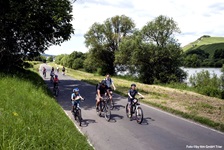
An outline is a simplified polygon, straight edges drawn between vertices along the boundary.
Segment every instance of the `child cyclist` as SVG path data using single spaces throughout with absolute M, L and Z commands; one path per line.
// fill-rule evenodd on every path
M 78 88 L 74 88 L 73 91 L 72 95 L 71 93 L 72 108 L 71 112 L 74 112 L 74 108 L 77 107 L 79 107 L 80 101 L 80 100 L 84 100 L 84 99 L 79 93 L 79 89 Z
M 143 98 L 145 97 L 137 91 L 136 88 L 136 84 L 131 84 L 131 88 L 128 92 L 128 102 L 129 106 L 128 106 L 130 121 L 131 119 L 131 110 L 130 112 L 131 106 L 132 105 L 134 98 L 135 100 L 135 97 L 137 94 L 141 96 Z

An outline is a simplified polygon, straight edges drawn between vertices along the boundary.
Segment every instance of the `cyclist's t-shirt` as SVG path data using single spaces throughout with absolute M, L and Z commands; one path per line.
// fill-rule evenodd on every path
M 99 84 L 97 87 L 97 91 L 100 90 L 100 94 L 105 94 L 107 91 L 108 87 L 107 84 L 104 88 Z
M 109 88 L 110 88 L 113 82 L 113 81 L 110 77 L 109 79 L 105 78 L 106 84 L 108 87 Z
M 77 95 L 74 93 L 71 94 L 71 99 L 75 99 L 77 97 L 81 95 L 79 94 Z
M 50 76 L 54 76 L 54 71 L 51 71 Z
M 135 98 L 136 94 L 138 94 L 138 91 L 136 90 L 131 89 L 127 92 L 134 98 Z
M 58 78 L 54 78 L 54 83 L 58 83 L 59 81 L 59 79 Z

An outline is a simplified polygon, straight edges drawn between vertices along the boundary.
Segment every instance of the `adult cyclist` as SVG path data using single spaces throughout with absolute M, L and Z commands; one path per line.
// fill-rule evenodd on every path
M 135 97 L 137 94 L 144 98 L 144 96 L 137 91 L 136 88 L 136 84 L 131 84 L 131 87 L 129 91 L 128 92 L 128 102 L 129 106 L 128 107 L 129 113 L 129 117 L 131 117 L 131 110 L 130 112 L 131 106 L 132 105 L 134 98 L 135 100 Z M 130 119 L 131 121 L 131 118 Z
M 73 93 L 71 95 L 72 107 L 71 112 L 74 112 L 74 108 L 77 107 L 79 107 L 80 103 L 80 100 L 84 100 L 84 99 L 79 93 L 79 89 L 78 88 L 74 88 L 73 91 Z
M 53 81 L 54 79 L 54 75 L 55 75 L 54 71 L 54 67 L 52 67 L 52 69 L 50 73 L 50 78 L 51 76 L 50 80 Z
M 112 97 L 112 86 L 114 91 L 115 89 L 116 91 L 116 88 L 114 84 L 112 78 L 111 80 L 110 74 L 107 74 L 105 80 L 106 84 L 109 89 L 111 95 Z M 111 97 L 111 104 L 114 105 L 112 99 Z
M 112 99 L 112 97 L 110 93 L 109 89 L 106 84 L 105 80 L 102 80 L 100 84 L 99 83 L 96 89 L 96 109 L 97 113 L 99 110 L 99 106 L 100 102 L 107 93 L 110 99 Z
M 44 66 L 42 72 L 43 70 L 43 75 L 45 79 L 46 77 L 46 68 Z

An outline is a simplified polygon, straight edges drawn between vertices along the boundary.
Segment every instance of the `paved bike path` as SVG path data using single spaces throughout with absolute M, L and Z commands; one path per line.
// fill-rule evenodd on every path
M 62 82 L 59 84 L 60 92 L 57 100 L 68 116 L 76 123 L 70 111 L 71 109 L 71 105 L 70 96 L 73 88 L 78 87 L 82 96 L 87 99 L 81 103 L 82 113 L 84 121 L 82 127 L 78 127 L 88 138 L 92 145 L 98 150 L 137 150 L 135 149 L 144 150 L 166 150 L 170 149 L 174 150 L 195 149 L 199 147 L 201 149 L 209 149 L 208 145 L 212 149 L 224 149 L 224 134 L 220 132 L 216 131 L 170 114 L 159 110 L 152 107 L 141 104 L 144 114 L 144 120 L 141 125 L 137 124 L 135 120 L 131 121 L 126 117 L 125 110 L 125 106 L 127 102 L 127 99 L 116 94 L 114 94 L 115 108 L 112 112 L 112 119 L 109 123 L 102 117 L 97 116 L 95 109 L 95 86 L 80 81 L 68 76 L 64 76 L 59 72 L 59 80 Z M 54 85 L 49 81 L 50 67 L 46 65 L 47 69 L 47 77 L 45 80 L 51 90 Z

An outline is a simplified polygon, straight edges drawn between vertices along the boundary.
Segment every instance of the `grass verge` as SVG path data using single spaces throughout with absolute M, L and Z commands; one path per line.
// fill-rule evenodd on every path
M 61 149 L 59 150 L 68 149 L 74 149 L 78 150 L 89 149 L 93 149 L 88 143 L 86 137 L 81 134 L 76 128 L 70 119 L 66 116 L 64 112 L 61 108 L 55 101 L 51 93 L 48 89 L 41 77 L 36 73 L 29 70 L 21 69 L 16 68 L 15 70 L 11 70 L 10 73 L 4 73 L 0 72 L 0 92 L 0 135 L 0 149 L 27 149 L 25 150 L 34 149 L 47 149 Z
M 142 101 L 146 104 L 154 106 L 163 110 L 183 117 L 200 123 L 221 131 L 224 131 L 224 101 L 220 99 L 212 97 L 205 96 L 191 91 L 191 89 L 186 89 L 190 91 L 188 91 L 187 92 L 183 86 L 178 89 L 171 88 L 157 85 L 150 85 L 144 84 L 136 82 L 139 92 L 145 95 L 145 99 Z M 100 82 L 105 77 L 77 70 L 66 68 L 66 74 L 70 75 L 77 79 L 94 85 Z M 131 81 L 117 77 L 112 77 L 116 86 L 117 90 L 115 92 L 124 96 L 127 96 L 127 92 L 130 86 L 133 81 Z M 52 66 L 57 66 L 53 63 L 51 63 Z

